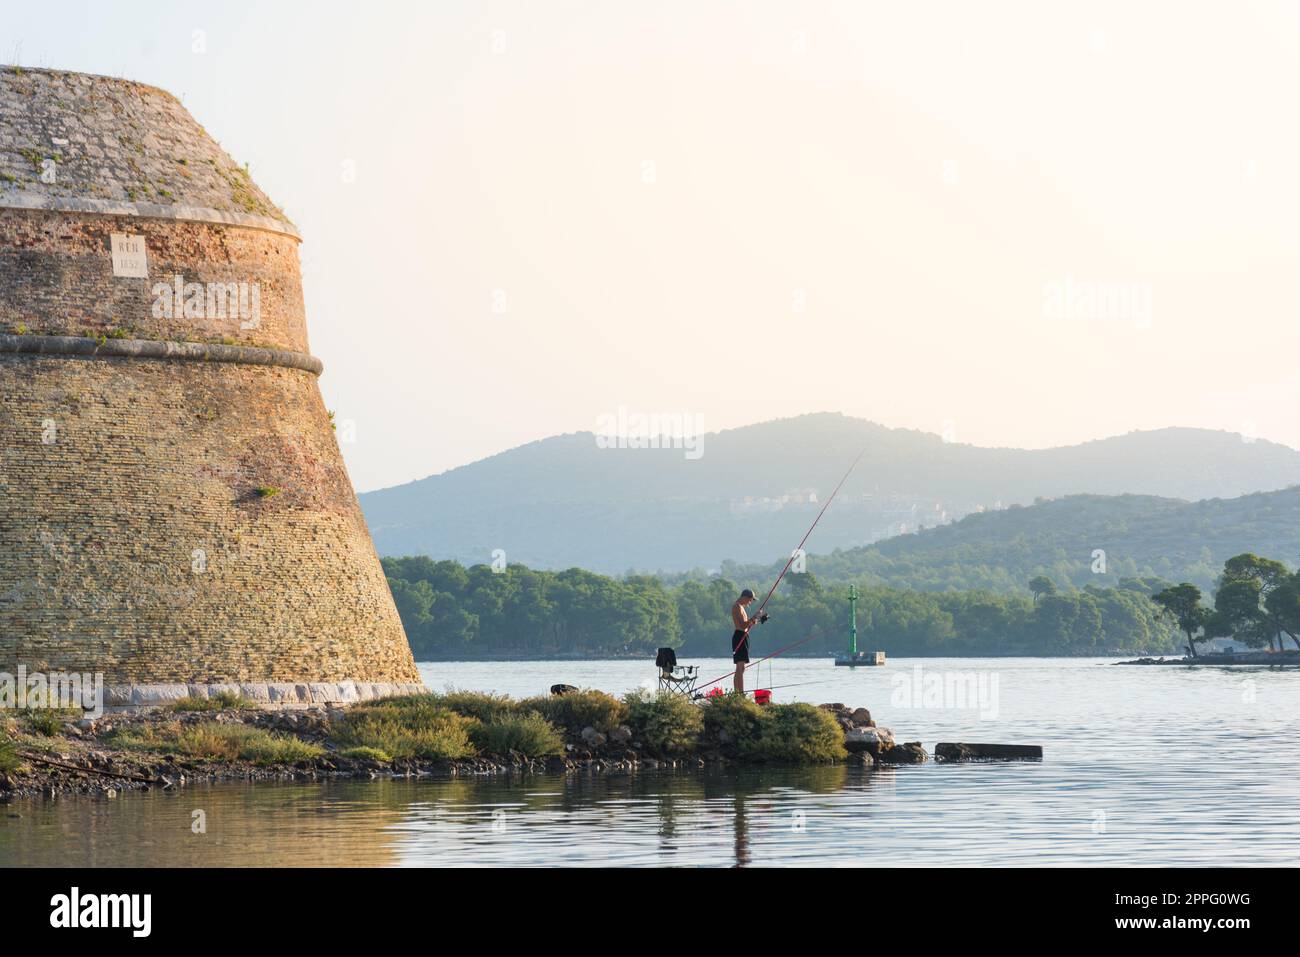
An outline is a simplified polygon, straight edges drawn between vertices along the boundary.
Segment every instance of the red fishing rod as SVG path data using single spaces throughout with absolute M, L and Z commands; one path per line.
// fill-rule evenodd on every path
M 795 647 L 824 636 L 823 632 L 815 631 L 810 634 L 796 641 L 782 647 L 762 658 L 751 663 L 751 667 L 755 667 L 768 660 Z M 735 668 L 731 671 L 697 687 L 696 691 L 706 689 L 735 674 Z
M 764 608 L 789 570 L 797 556 L 801 553 L 806 542 L 832 502 L 867 450 L 865 444 L 824 503 L 814 520 L 794 550 L 758 608 L 751 620 L 760 619 Z M 791 648 L 811 640 L 820 635 L 816 633 L 784 647 L 753 663 L 755 666 Z M 736 668 L 731 671 L 701 686 L 707 688 L 735 674 Z M 751 625 L 742 641 L 747 645 Z
M 753 617 L 758 618 L 794 561 L 803 549 L 804 545 L 843 485 L 865 453 L 867 446 L 864 446 L 833 490 L 800 542 L 792 552 L 788 560 Z

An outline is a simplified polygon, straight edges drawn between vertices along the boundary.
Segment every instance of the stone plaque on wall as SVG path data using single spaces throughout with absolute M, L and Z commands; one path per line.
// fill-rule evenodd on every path
M 111 248 L 113 271 L 115 277 L 148 278 L 146 246 L 143 236 L 120 234 L 111 234 Z

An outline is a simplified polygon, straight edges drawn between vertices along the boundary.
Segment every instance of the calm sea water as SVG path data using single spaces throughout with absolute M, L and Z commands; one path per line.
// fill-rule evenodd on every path
M 453 781 L 192 787 L 176 792 L 126 793 L 113 800 L 73 798 L 0 806 L 0 865 L 236 866 L 251 865 L 886 865 L 1293 865 L 1300 862 L 1300 671 L 1116 667 L 1102 660 L 988 659 L 892 659 L 885 668 L 848 670 L 823 659 L 783 659 L 761 675 L 777 701 L 841 702 L 866 707 L 902 741 L 921 740 L 929 751 L 940 740 L 1043 744 L 1042 763 L 910 766 L 866 772 L 846 767 L 525 777 Z M 431 663 L 420 666 L 427 685 L 531 695 L 559 682 L 623 692 L 654 678 L 648 662 Z M 701 661 L 706 678 L 729 671 L 729 661 Z M 207 833 L 194 833 L 195 811 L 202 811 Z

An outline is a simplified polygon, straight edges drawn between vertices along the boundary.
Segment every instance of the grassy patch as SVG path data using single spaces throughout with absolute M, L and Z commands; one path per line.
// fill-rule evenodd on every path
M 23 712 L 24 723 L 29 730 L 47 737 L 57 736 L 62 733 L 64 719 L 76 716 L 81 716 L 82 712 L 72 709 L 48 708 L 29 708 Z
M 384 699 L 355 706 L 331 726 L 331 740 L 342 748 L 365 747 L 377 749 L 395 758 L 459 759 L 472 756 L 475 751 L 468 732 L 479 722 L 442 706 L 435 695 L 414 695 L 409 697 Z
M 276 734 L 242 724 L 223 724 L 210 722 L 194 725 L 171 724 L 124 729 L 111 737 L 111 744 L 126 750 L 181 754 L 189 757 L 222 760 L 245 760 L 260 764 L 290 763 L 317 758 L 324 753 L 322 747 L 291 736 Z
M 391 763 L 392 759 L 390 755 L 378 748 L 363 746 L 349 747 L 339 752 L 341 757 L 358 760 L 368 760 L 386 764 Z
M 508 696 L 480 692 L 452 690 L 441 694 L 416 695 L 411 697 L 417 700 L 426 697 L 431 705 L 447 709 L 463 716 L 486 722 L 492 721 L 519 713 L 519 704 Z
M 628 709 L 625 704 L 607 693 L 595 690 L 583 690 L 560 696 L 555 695 L 526 699 L 520 704 L 521 709 L 536 711 L 556 726 L 573 735 L 579 734 L 584 728 L 589 727 L 606 734 L 627 720 Z
M 703 727 L 702 709 L 680 696 L 668 692 L 652 693 L 642 689 L 625 695 L 624 702 L 627 708 L 627 722 L 636 737 L 654 752 L 666 755 L 677 755 L 691 752 L 697 747 Z
M 843 732 L 835 718 L 828 712 L 805 703 L 795 703 L 758 708 L 761 713 L 758 735 L 741 744 L 741 751 L 744 756 L 759 760 L 801 763 L 840 760 L 846 757 Z
M 471 740 L 482 751 L 489 754 L 500 755 L 516 752 L 532 758 L 564 753 L 564 741 L 559 731 L 540 714 L 533 712 L 522 714 L 501 716 L 489 722 L 476 724 L 470 731 Z
M 252 701 L 235 692 L 223 691 L 206 698 L 188 696 L 177 700 L 166 706 L 165 710 L 176 712 L 235 711 L 256 709 L 256 704 Z

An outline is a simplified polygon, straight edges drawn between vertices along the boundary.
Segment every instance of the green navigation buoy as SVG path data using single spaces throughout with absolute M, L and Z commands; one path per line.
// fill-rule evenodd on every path
M 835 664 L 852 667 L 859 666 L 880 666 L 885 664 L 885 652 L 881 651 L 860 653 L 857 647 L 856 606 L 859 596 L 855 585 L 850 585 L 848 600 L 850 605 L 849 626 L 849 638 L 847 654 L 836 658 Z

